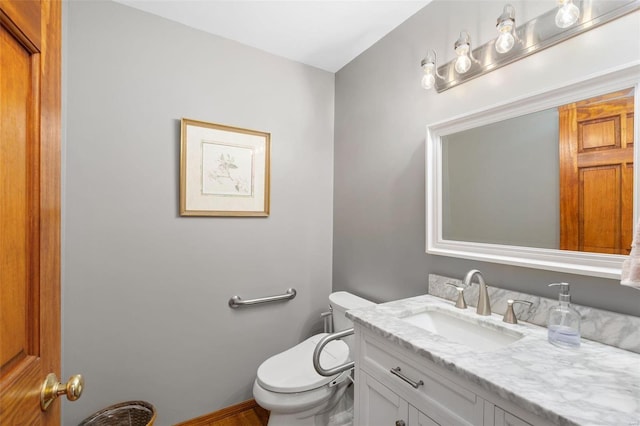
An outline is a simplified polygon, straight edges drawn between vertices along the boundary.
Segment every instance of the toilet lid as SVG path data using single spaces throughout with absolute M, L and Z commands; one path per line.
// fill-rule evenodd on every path
M 328 383 L 337 376 L 327 377 L 319 375 L 313 367 L 313 352 L 319 341 L 328 334 L 322 333 L 311 337 L 295 346 L 264 361 L 257 370 L 257 381 L 264 388 L 273 392 L 286 393 L 300 392 L 318 388 Z M 336 367 L 347 362 L 349 358 L 349 348 L 343 341 L 335 340 L 325 346 L 320 356 L 320 363 L 323 368 L 328 369 Z

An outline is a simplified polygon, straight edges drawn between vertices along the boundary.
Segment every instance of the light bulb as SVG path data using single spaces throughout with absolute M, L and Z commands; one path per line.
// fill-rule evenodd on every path
M 457 56 L 454 66 L 455 71 L 460 74 L 464 74 L 470 69 L 471 65 L 471 59 L 469 55 L 470 49 L 470 38 L 468 33 L 462 31 L 459 38 L 454 45 L 454 49 Z
M 459 56 L 456 60 L 455 65 L 455 69 L 459 74 L 463 74 L 465 73 L 470 69 L 471 65 L 471 61 L 469 57 L 465 55 L 466 56 Z
M 435 76 L 431 73 L 425 73 L 423 77 L 422 76 L 421 84 L 424 89 L 429 90 L 429 89 L 434 88 L 433 87 L 435 83 Z
M 494 45 L 495 48 L 498 53 L 505 53 L 511 50 L 515 43 L 515 38 L 513 34 L 515 23 L 515 11 L 512 5 L 508 4 L 504 7 L 502 14 L 498 18 L 496 27 L 499 35 Z
M 578 21 L 580 15 L 580 11 L 578 7 L 570 0 L 559 0 L 560 6 L 557 13 L 555 17 L 555 21 L 556 25 L 560 28 L 566 28 L 574 24 Z
M 421 81 L 421 84 L 424 89 L 428 90 L 434 87 L 436 81 L 435 77 L 437 73 L 435 64 L 436 58 L 435 51 L 431 50 L 427 53 L 427 56 L 422 60 L 421 64 L 424 74 Z
M 505 53 L 511 50 L 515 43 L 515 39 L 510 32 L 506 32 L 499 35 L 495 43 L 495 48 L 498 53 Z

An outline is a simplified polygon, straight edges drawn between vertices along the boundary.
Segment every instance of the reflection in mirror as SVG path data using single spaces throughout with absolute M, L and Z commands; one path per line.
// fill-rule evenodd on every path
M 628 254 L 631 247 L 633 227 L 633 172 L 634 96 L 631 88 L 442 136 L 442 238 L 447 240 L 613 254 Z
M 442 156 L 443 238 L 447 240 L 466 241 L 544 248 L 559 248 L 559 197 L 558 114 L 556 109 L 550 109 L 456 133 L 442 137 Z

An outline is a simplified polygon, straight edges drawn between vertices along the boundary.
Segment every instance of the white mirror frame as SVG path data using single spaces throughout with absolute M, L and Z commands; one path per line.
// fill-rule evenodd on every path
M 627 256 L 548 249 L 448 240 L 443 239 L 442 228 L 442 137 L 454 133 L 570 103 L 627 88 L 634 87 L 634 141 L 636 145 L 634 152 L 634 228 L 638 215 L 638 207 L 640 200 L 639 181 L 640 155 L 639 140 L 640 114 L 640 63 L 636 62 L 627 66 L 605 72 L 567 85 L 495 105 L 486 109 L 428 125 L 426 139 L 426 252 L 431 254 L 569 273 L 615 279 L 620 279 L 622 262 Z

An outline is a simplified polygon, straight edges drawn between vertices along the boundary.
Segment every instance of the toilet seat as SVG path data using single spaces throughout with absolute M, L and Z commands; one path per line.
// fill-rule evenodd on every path
M 280 393 L 294 393 L 307 391 L 321 387 L 332 381 L 336 376 L 327 377 L 319 375 L 314 369 L 312 359 L 314 350 L 318 343 L 328 333 L 320 333 L 309 338 L 295 346 L 281 353 L 272 356 L 261 364 L 257 372 L 257 383 L 265 389 Z M 326 345 L 320 356 L 320 362 L 323 367 L 329 369 L 345 363 L 349 358 L 349 348 L 343 341 L 335 340 Z

